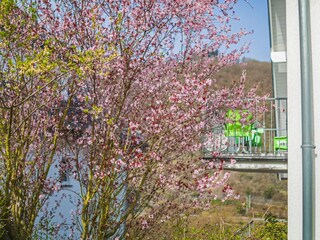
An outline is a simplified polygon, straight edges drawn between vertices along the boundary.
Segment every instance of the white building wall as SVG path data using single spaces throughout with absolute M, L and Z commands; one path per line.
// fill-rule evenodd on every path
M 272 37 L 271 41 L 272 41 L 271 51 L 274 52 L 281 52 L 286 51 L 286 34 L 285 29 L 286 19 L 286 15 L 282 13 L 284 13 L 286 8 L 286 4 L 285 0 L 269 0 L 269 7 L 272 11 L 271 12 L 270 20 L 272 23 L 271 29 Z
M 286 13 L 286 0 L 268 0 L 269 8 L 269 13 L 271 49 L 271 54 L 273 81 L 273 96 L 276 98 L 287 98 L 287 76 L 286 53 Z M 277 126 L 276 136 L 287 136 L 287 110 L 286 112 L 287 106 L 286 101 L 281 100 L 276 102 L 276 128 Z M 285 111 L 280 111 L 283 109 Z
M 72 219 L 73 215 L 79 217 L 76 213 L 77 209 L 77 203 L 79 199 L 78 193 L 80 193 L 80 187 L 79 182 L 75 180 L 72 176 L 68 176 L 66 181 L 61 181 L 62 189 L 49 197 L 48 202 L 48 210 L 53 212 L 53 215 L 49 222 L 53 226 L 60 225 L 60 230 L 56 233 L 58 234 L 57 239 L 65 240 L 80 239 L 80 235 L 79 231 L 72 232 L 71 234 L 70 227 L 73 223 Z M 60 175 L 59 170 L 59 160 L 61 160 L 61 157 L 56 157 L 54 163 L 50 169 L 48 176 L 54 179 L 59 179 Z M 42 213 L 40 213 L 36 221 L 38 223 L 39 219 L 42 217 Z
M 301 92 L 300 57 L 299 24 L 299 7 L 298 0 L 286 0 L 287 32 L 287 75 L 288 83 L 287 87 L 288 99 L 288 153 L 288 218 L 289 226 L 288 239 L 293 240 L 301 240 L 303 231 L 303 217 L 302 213 L 303 209 L 302 196 L 302 153 L 301 146 L 302 142 L 301 131 Z M 316 200 L 320 198 L 320 166 L 319 162 L 320 146 L 320 83 L 320 31 L 319 27 L 320 3 L 318 0 L 310 0 L 311 19 L 313 72 L 314 119 L 315 127 L 314 135 L 316 148 L 315 169 L 316 198 L 315 203 L 316 207 L 315 216 L 316 220 L 315 225 L 316 228 L 315 239 L 320 239 L 320 202 Z
M 302 158 L 301 145 L 302 141 L 301 132 L 301 95 L 300 72 L 300 59 L 299 50 L 300 46 L 299 41 L 299 23 L 298 0 L 286 0 L 287 30 L 287 71 L 288 85 L 287 85 L 288 101 L 288 177 L 288 239 L 293 240 L 302 240 Z

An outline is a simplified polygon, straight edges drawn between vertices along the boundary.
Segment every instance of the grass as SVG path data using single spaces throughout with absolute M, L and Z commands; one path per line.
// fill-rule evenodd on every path
M 230 184 L 240 195 L 240 200 L 231 199 L 224 201 L 218 200 L 212 200 L 210 208 L 204 211 L 194 211 L 189 208 L 189 212 L 181 213 L 180 215 L 163 225 L 161 229 L 158 229 L 153 232 L 151 231 L 145 239 L 182 240 L 199 240 L 203 239 L 214 240 L 245 239 L 249 240 L 262 239 L 285 239 L 287 226 L 285 223 L 268 223 L 263 220 L 268 216 L 274 216 L 274 219 L 287 219 L 287 185 L 286 181 L 279 181 L 276 174 L 262 173 L 237 173 L 233 172 L 231 175 Z M 233 234 L 252 220 L 255 222 L 256 236 L 261 236 L 258 238 L 251 238 L 242 236 L 233 236 Z M 246 194 L 251 194 L 252 200 L 252 205 L 246 214 Z M 266 198 L 265 193 L 271 190 L 271 194 Z M 273 228 L 275 232 L 272 232 Z

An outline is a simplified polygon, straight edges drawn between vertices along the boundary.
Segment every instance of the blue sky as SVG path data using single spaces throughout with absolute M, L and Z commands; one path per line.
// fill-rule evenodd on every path
M 235 7 L 236 15 L 241 19 L 233 24 L 235 31 L 241 28 L 245 28 L 247 30 L 254 30 L 253 34 L 248 36 L 243 39 L 243 42 L 251 42 L 250 51 L 245 57 L 252 58 L 261 61 L 270 61 L 270 47 L 269 34 L 268 11 L 267 0 L 248 0 L 249 4 L 244 0 L 239 0 L 236 9 Z

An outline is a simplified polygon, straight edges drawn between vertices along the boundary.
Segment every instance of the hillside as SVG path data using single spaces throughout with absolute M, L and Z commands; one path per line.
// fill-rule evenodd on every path
M 222 70 L 214 75 L 213 77 L 216 79 L 219 86 L 230 86 L 235 81 L 239 80 L 241 76 L 243 70 L 246 70 L 247 76 L 246 85 L 245 89 L 248 89 L 254 86 L 258 86 L 257 94 L 261 95 L 270 94 L 272 97 L 272 74 L 271 63 L 267 62 L 249 61 L 249 62 L 238 64 Z

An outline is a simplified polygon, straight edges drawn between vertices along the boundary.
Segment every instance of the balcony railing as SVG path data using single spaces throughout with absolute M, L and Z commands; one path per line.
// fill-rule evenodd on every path
M 215 151 L 223 154 L 242 155 L 250 154 L 251 155 L 272 155 L 286 154 L 287 150 L 287 100 L 286 98 L 269 98 L 256 104 L 257 109 L 263 107 L 267 110 L 255 116 L 246 110 L 227 110 L 224 124 L 214 126 L 207 130 L 204 140 L 203 150 L 206 157 L 210 157 Z M 246 111 L 246 118 L 243 120 L 243 112 Z M 249 102 L 253 100 L 245 100 Z

